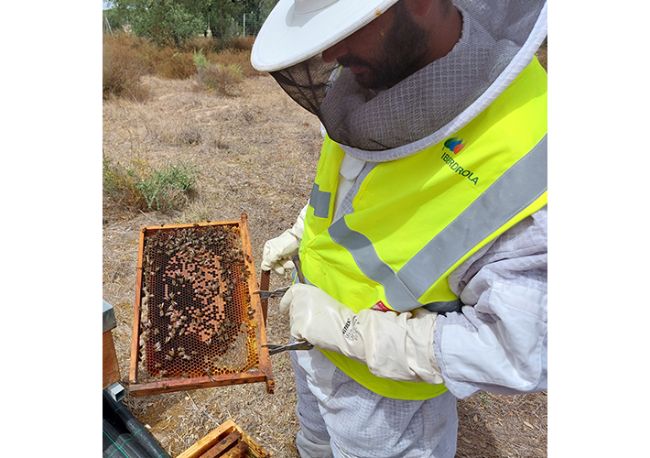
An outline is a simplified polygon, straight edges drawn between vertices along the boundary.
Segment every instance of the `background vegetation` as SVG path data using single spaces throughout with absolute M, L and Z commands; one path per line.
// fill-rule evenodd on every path
M 171 45 L 180 46 L 186 39 L 200 35 L 211 38 L 220 46 L 225 47 L 226 43 L 236 36 L 256 35 L 265 19 L 278 0 L 112 0 L 107 2 L 111 8 L 104 13 L 105 30 L 130 30 L 137 35 L 150 38 L 158 45 Z
M 236 89 L 243 78 L 261 75 L 250 65 L 250 52 L 255 37 L 233 37 L 224 44 L 210 38 L 200 37 L 186 38 L 179 46 L 157 44 L 150 38 L 135 35 L 131 33 L 121 32 L 103 35 L 103 96 L 105 100 L 111 97 L 123 97 L 142 102 L 148 99 L 150 93 L 142 83 L 142 77 L 148 75 L 166 79 L 193 79 L 196 83 L 197 88 L 212 91 L 216 90 L 220 95 L 236 95 Z

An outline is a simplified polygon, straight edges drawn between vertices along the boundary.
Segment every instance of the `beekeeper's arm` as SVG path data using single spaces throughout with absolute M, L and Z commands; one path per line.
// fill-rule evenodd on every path
M 488 247 L 483 249 L 462 264 L 449 278 L 450 287 L 465 305 L 459 313 L 449 313 L 438 316 L 434 340 L 434 351 L 447 387 L 456 397 L 465 398 L 481 390 L 505 394 L 519 394 L 544 390 L 547 386 L 547 209 L 543 208 L 510 229 Z
M 463 263 L 450 278 L 450 285 L 466 306 L 458 313 L 437 314 L 420 309 L 404 313 L 363 310 L 357 314 L 314 286 L 294 285 L 281 300 L 281 311 L 291 316 L 291 333 L 296 340 L 306 340 L 320 348 L 341 353 L 366 364 L 373 374 L 386 378 L 436 384 L 443 381 L 456 397 L 466 397 L 480 390 L 502 393 L 518 393 L 538 391 L 546 388 L 546 213 L 545 209 L 510 229 L 490 245 Z
M 350 309 L 317 287 L 303 284 L 295 284 L 284 295 L 280 304 L 280 311 L 291 318 L 291 334 L 295 340 L 306 340 L 320 349 L 341 353 L 368 366 L 370 372 L 378 376 L 393 379 L 438 384 L 443 382 L 433 351 L 432 345 L 436 314 L 420 308 L 410 312 L 398 313 L 391 311 L 363 310 L 356 314 Z
M 283 276 L 289 274 L 294 267 L 291 257 L 298 253 L 304 229 L 304 220 L 309 202 L 301 211 L 294 225 L 279 236 L 266 242 L 263 251 L 263 259 L 261 265 L 261 269 L 267 271 L 272 270 L 278 274 Z

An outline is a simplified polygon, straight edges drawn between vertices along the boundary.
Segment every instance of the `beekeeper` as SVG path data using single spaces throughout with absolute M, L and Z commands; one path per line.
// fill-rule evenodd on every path
M 295 283 L 282 298 L 279 309 L 290 316 L 292 339 L 312 342 L 314 350 L 291 352 L 298 393 L 297 413 L 301 428 L 295 442 L 302 457 L 454 457 L 458 423 L 455 401 L 482 390 L 509 395 L 546 390 L 547 314 L 546 72 L 533 55 L 546 36 L 546 0 L 279 0 L 261 30 L 251 53 L 255 69 L 270 72 L 289 96 L 320 119 L 326 133 L 310 199 L 293 227 L 265 244 L 262 269 L 295 274 L 290 257 L 298 252 L 305 284 Z

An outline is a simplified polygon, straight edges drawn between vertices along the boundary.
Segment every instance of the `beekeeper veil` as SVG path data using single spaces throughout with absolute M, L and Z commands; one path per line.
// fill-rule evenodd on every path
M 369 161 L 385 161 L 407 156 L 439 142 L 465 125 L 492 102 L 530 62 L 547 33 L 546 0 L 451 0 L 462 16 L 461 38 L 449 53 L 397 82 L 381 87 L 371 87 L 358 81 L 354 73 L 336 61 L 325 63 L 320 54 L 392 8 L 399 9 L 398 0 L 279 0 L 260 31 L 253 47 L 251 58 L 253 66 L 260 71 L 268 71 L 295 101 L 318 117 L 332 139 L 341 145 L 348 154 Z M 399 27 L 398 21 L 407 21 L 408 17 L 395 13 L 393 27 Z M 399 46 L 384 47 L 381 52 L 404 52 Z M 402 25 L 402 32 L 397 32 L 396 37 L 412 28 L 410 24 Z

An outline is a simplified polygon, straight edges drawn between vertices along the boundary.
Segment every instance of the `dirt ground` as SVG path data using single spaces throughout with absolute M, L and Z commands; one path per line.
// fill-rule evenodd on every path
M 131 212 L 105 197 L 103 228 L 103 299 L 114 306 L 118 326 L 112 331 L 118 357 L 122 385 L 128 388 L 128 379 L 134 304 L 139 230 L 141 226 L 239 219 L 243 213 L 247 213 L 255 263 L 259 267 L 264 242 L 290 227 L 309 196 L 319 154 L 321 135 L 317 119 L 290 100 L 269 76 L 246 79 L 236 97 L 224 97 L 196 91 L 190 80 L 162 80 L 150 76 L 144 81 L 152 90 L 152 99 L 144 103 L 116 100 L 105 101 L 103 109 L 103 154 L 124 165 L 133 160 L 143 160 L 155 166 L 181 161 L 200 170 L 196 195 L 184 208 L 168 212 Z M 293 443 L 298 426 L 295 412 L 296 395 L 289 354 L 272 355 L 275 394 L 267 395 L 264 383 L 229 386 L 138 397 L 126 395 L 124 403 L 174 458 L 226 420 L 231 418 L 275 458 L 295 458 L 299 456 Z M 545 457 L 547 453 L 547 393 L 509 397 L 485 393 L 457 402 L 460 418 L 457 457 Z M 277 311 L 278 299 L 270 299 L 267 332 L 271 343 L 288 343 L 288 320 Z M 288 281 L 272 275 L 271 288 L 288 285 Z

